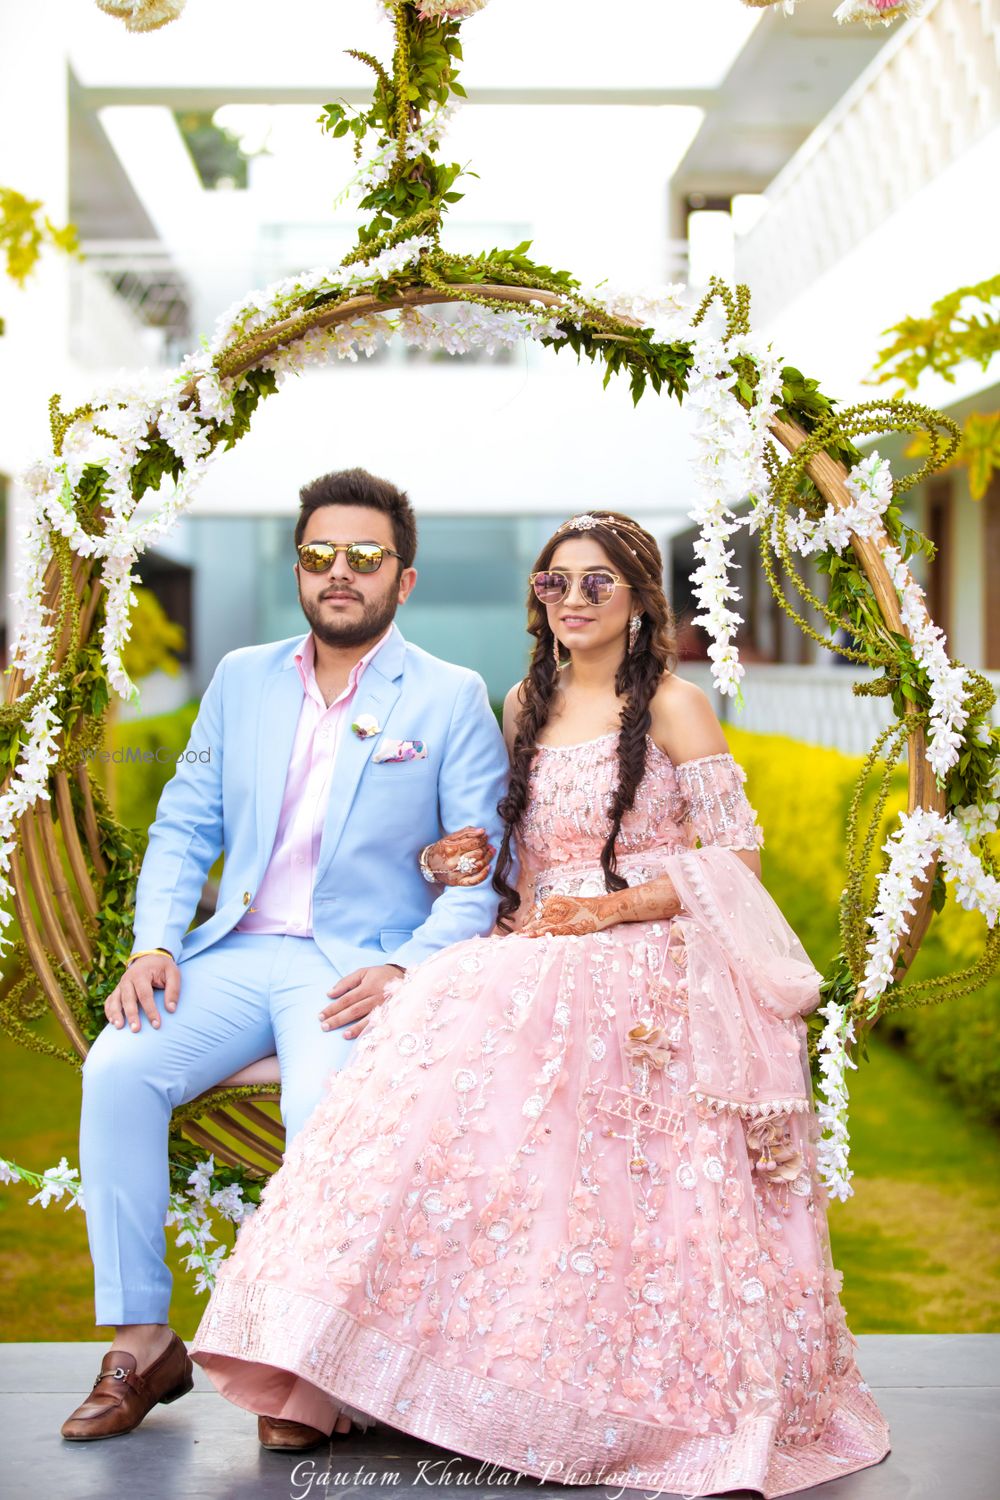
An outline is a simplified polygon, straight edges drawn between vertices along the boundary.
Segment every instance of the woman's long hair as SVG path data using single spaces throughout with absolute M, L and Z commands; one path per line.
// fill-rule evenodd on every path
M 623 636 L 623 655 L 615 679 L 616 694 L 625 699 L 620 715 L 621 729 L 617 743 L 618 782 L 610 810 L 610 828 L 600 859 L 608 892 L 626 888 L 628 883 L 617 871 L 615 845 L 624 815 L 631 809 L 645 770 L 648 732 L 651 721 L 650 703 L 664 673 L 674 671 L 677 659 L 673 613 L 663 591 L 663 561 L 655 539 L 632 519 L 613 510 L 592 513 L 598 524 L 562 527 L 544 544 L 532 572 L 547 570 L 558 546 L 572 536 L 588 535 L 598 542 L 634 595 L 634 603 L 642 612 L 641 626 L 631 653 Z M 547 722 L 557 683 L 554 640 L 544 608 L 529 587 L 527 629 L 536 642 L 522 691 L 523 704 L 518 715 L 508 791 L 497 807 L 505 827 L 492 884 L 500 896 L 498 924 L 508 930 L 521 896 L 507 881 L 513 863 L 512 848 L 527 808 L 531 773 L 540 733 Z

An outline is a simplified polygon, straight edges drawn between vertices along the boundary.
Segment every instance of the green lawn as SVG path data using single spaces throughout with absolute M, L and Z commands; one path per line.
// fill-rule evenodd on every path
M 954 1101 L 903 1055 L 875 1044 L 872 1061 L 852 1075 L 855 1197 L 830 1211 L 836 1264 L 845 1272 L 845 1303 L 853 1332 L 983 1332 L 1000 1328 L 996 1183 L 1000 1174 L 1000 1142 L 995 1131 L 971 1121 Z M 46 1209 L 28 1205 L 30 1188 L 14 1184 L 0 1187 L 0 1321 L 6 1340 L 70 1340 L 100 1337 L 93 1322 L 91 1269 L 83 1214 L 54 1203 Z M 0 1058 L 5 1084 L 0 1112 L 0 1154 L 38 1171 L 56 1164 L 62 1155 L 77 1167 L 78 1075 L 69 1066 L 0 1037 Z M 192 1276 L 171 1256 L 176 1288 L 171 1322 L 182 1336 L 191 1337 L 206 1300 L 191 1291 Z

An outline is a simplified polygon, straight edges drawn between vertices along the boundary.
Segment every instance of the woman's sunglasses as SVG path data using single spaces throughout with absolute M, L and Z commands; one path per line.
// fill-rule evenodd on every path
M 350 544 L 335 544 L 326 540 L 299 544 L 297 548 L 300 565 L 307 571 L 313 573 L 323 573 L 334 563 L 339 552 L 344 551 L 349 568 L 355 573 L 368 574 L 376 572 L 380 567 L 385 555 L 401 558 L 399 553 L 379 544 L 364 542 L 354 542 Z
M 607 569 L 593 569 L 579 574 L 573 574 L 564 570 L 546 570 L 531 575 L 530 582 L 536 597 L 542 604 L 553 605 L 561 603 L 569 594 L 573 577 L 578 576 L 581 597 L 590 606 L 601 606 L 607 604 L 613 596 L 617 587 L 631 587 L 622 583 L 620 576 Z

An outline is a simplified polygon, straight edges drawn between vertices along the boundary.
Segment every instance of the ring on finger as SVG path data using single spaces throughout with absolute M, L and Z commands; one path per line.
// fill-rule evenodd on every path
M 474 855 L 470 853 L 465 853 L 460 856 L 456 862 L 456 868 L 460 874 L 469 874 L 475 871 L 477 867 L 477 861 Z

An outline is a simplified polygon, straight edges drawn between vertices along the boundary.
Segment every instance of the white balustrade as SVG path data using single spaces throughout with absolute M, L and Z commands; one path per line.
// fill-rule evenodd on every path
M 854 695 L 853 683 L 873 679 L 873 674 L 851 666 L 821 665 L 792 666 L 748 663 L 742 684 L 744 703 L 742 712 L 731 699 L 723 698 L 713 689 L 707 662 L 682 662 L 677 674 L 696 683 L 711 696 L 717 715 L 737 728 L 784 736 L 808 743 L 834 748 L 851 755 L 864 755 L 893 716 L 889 699 Z M 986 673 L 988 678 L 1000 696 L 1000 673 Z
M 924 15 L 904 24 L 766 189 L 764 212 L 749 231 L 736 239 L 736 275 L 753 289 L 755 319 L 765 322 L 968 149 L 1000 120 L 1000 0 L 934 0 Z

